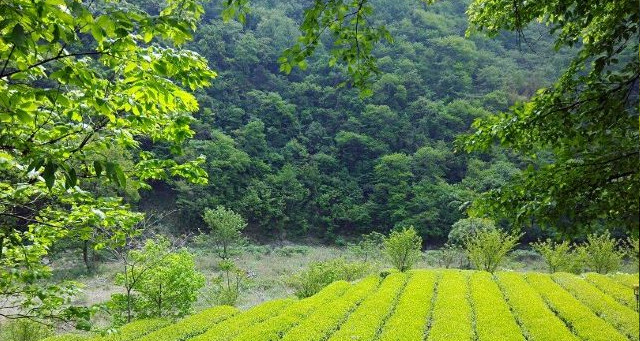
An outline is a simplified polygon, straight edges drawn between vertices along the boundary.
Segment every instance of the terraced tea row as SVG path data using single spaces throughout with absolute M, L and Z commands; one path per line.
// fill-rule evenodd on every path
M 268 302 L 243 312 L 231 307 L 214 307 L 171 324 L 163 320 L 138 321 L 122 327 L 117 334 L 93 338 L 87 341 L 207 341 L 233 340 L 241 341 L 302 340 L 331 341 L 362 340 L 493 341 L 539 341 L 544 340 L 565 341 L 610 341 L 639 340 L 639 316 L 635 310 L 631 276 L 607 276 L 588 274 L 583 277 L 567 274 L 553 274 L 504 272 L 493 275 L 484 272 L 453 270 L 417 270 L 406 273 L 393 273 L 383 278 L 372 276 L 353 284 L 345 282 L 335 282 L 316 295 L 303 300 L 285 299 Z M 62 335 L 46 341 L 76 341 L 83 338 L 77 335 Z

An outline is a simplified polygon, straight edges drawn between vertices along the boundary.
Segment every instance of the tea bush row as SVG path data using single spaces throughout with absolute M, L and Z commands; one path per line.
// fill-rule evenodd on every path
M 490 274 L 485 272 L 475 272 L 471 274 L 470 283 L 470 287 L 472 302 L 474 313 L 476 330 L 478 341 L 523 341 L 525 340 L 518 325 L 507 304 L 498 286 L 495 282 Z
M 439 283 L 435 301 L 431 327 L 428 333 L 428 340 L 438 341 L 442 340 L 451 341 L 460 341 L 473 340 L 474 336 L 472 318 L 472 313 L 468 295 L 468 271 L 445 270 Z
M 438 276 L 436 272 L 415 271 L 411 273 L 411 276 L 399 300 L 394 313 L 387 321 L 383 329 L 379 340 L 383 341 L 400 340 L 422 340 L 426 330 L 428 315 L 431 311 L 433 295 Z
M 585 341 L 624 341 L 628 339 L 616 331 L 613 327 L 597 316 L 587 307 L 585 306 L 551 279 L 551 277 L 545 274 L 530 273 L 526 275 L 526 279 L 537 292 L 545 299 L 547 303 L 570 327 L 575 334 Z
M 584 279 L 565 273 L 558 273 L 553 275 L 554 280 L 573 295 L 577 299 L 592 310 L 595 314 L 615 327 L 622 333 L 633 340 L 639 341 L 640 327 L 638 323 L 638 313 L 627 307 L 619 303 L 611 297 L 605 294 L 595 287 L 591 285 Z
M 361 305 L 350 315 L 343 325 L 328 339 L 331 341 L 373 340 L 377 334 L 392 310 L 397 299 L 404 287 L 407 279 L 407 275 L 400 273 L 393 273 L 386 277 L 378 290 L 363 301 Z
M 371 276 L 354 285 L 340 300 L 332 303 L 330 308 L 316 311 L 298 325 L 291 330 L 284 336 L 283 341 L 316 340 L 324 340 L 335 331 L 353 310 L 378 287 L 379 278 Z
M 509 272 L 501 272 L 496 275 L 499 284 L 517 320 L 522 327 L 525 337 L 530 341 L 544 341 L 548 340 L 561 341 L 580 341 L 549 308 L 540 296 L 525 280 L 522 276 L 522 274 Z

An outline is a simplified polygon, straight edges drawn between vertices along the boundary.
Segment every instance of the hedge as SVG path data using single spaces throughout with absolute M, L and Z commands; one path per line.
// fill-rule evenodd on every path
M 283 337 L 285 333 L 296 325 L 314 311 L 318 309 L 330 309 L 324 304 L 340 299 L 351 285 L 344 281 L 338 281 L 330 285 L 317 294 L 305 299 L 296 302 L 281 312 L 281 314 L 255 325 L 251 328 L 240 334 L 235 338 L 238 340 L 263 341 L 278 340 Z
M 166 326 L 170 324 L 170 321 L 165 319 L 145 319 L 143 320 L 138 320 L 127 324 L 119 328 L 116 333 L 101 337 L 93 338 L 92 341 L 129 341 L 137 339 L 147 334 Z
M 239 315 L 237 315 L 216 325 L 203 334 L 189 340 L 190 341 L 219 341 L 230 340 L 237 335 L 254 325 L 262 322 L 280 313 L 283 309 L 296 301 L 292 299 L 282 299 L 266 302 L 254 307 Z
M 203 333 L 216 324 L 227 319 L 236 314 L 238 310 L 229 306 L 220 306 L 211 308 L 185 318 L 172 325 L 159 329 L 146 335 L 138 340 L 143 341 L 180 341 L 188 339 Z
M 590 283 L 619 302 L 635 310 L 637 302 L 632 288 L 613 280 L 608 276 L 595 273 L 589 273 L 584 276 Z
M 52 336 L 45 338 L 39 341 L 85 341 L 90 339 L 90 335 L 81 334 L 77 334 L 67 333 L 69 334 L 64 334 Z
M 633 340 L 638 341 L 640 332 L 639 320 L 639 316 L 637 312 L 619 303 L 611 297 L 605 294 L 595 287 L 591 285 L 584 279 L 565 273 L 557 273 L 552 276 L 554 280 L 568 291 L 576 298 L 592 310 L 595 314 L 615 327 L 620 332 Z
M 524 341 L 525 339 L 498 286 L 493 279 L 492 275 L 486 272 L 475 272 L 471 274 L 470 283 L 470 287 L 476 330 L 478 341 Z
M 399 340 L 423 340 L 426 331 L 428 314 L 431 312 L 434 289 L 438 276 L 436 272 L 412 271 L 410 274 L 410 278 L 393 314 L 387 321 L 383 328 L 379 340 L 384 341 Z
M 361 305 L 349 316 L 345 322 L 329 339 L 330 341 L 373 340 L 391 311 L 407 281 L 407 274 L 395 272 L 385 278 L 378 290 L 369 297 L 363 301 Z
M 546 304 L 540 296 L 525 280 L 521 274 L 512 272 L 501 272 L 496 275 L 499 284 L 517 320 L 523 329 L 523 333 L 528 341 L 546 341 L 550 340 L 559 341 L 577 341 L 579 340 L 554 313 L 548 308 Z
M 474 340 L 471 305 L 469 301 L 468 272 L 464 272 L 459 270 L 445 270 L 439 283 L 437 290 L 432 319 L 432 323 L 431 327 L 428 331 L 428 340 L 441 341 L 439 340 L 456 341 Z
M 639 275 L 638 273 L 634 274 L 618 273 L 611 276 L 611 278 L 615 281 L 628 287 L 633 288 L 634 285 L 638 285 L 639 283 Z
M 337 329 L 340 325 L 355 308 L 378 287 L 379 281 L 378 277 L 368 277 L 357 283 L 339 300 L 332 302 L 328 309 L 320 309 L 312 314 L 298 325 L 292 329 L 283 337 L 282 341 L 317 340 L 324 340 Z
M 581 303 L 551 279 L 550 275 L 544 274 L 535 274 L 527 274 L 525 278 L 546 301 L 549 306 L 570 326 L 574 333 L 586 341 L 624 341 L 628 340 L 626 337 L 616 331 L 617 330 L 597 316 L 587 307 Z

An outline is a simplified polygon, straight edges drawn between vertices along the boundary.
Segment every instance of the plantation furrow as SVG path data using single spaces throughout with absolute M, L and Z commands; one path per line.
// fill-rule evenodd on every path
M 530 341 L 578 341 L 579 339 L 571 332 L 560 318 L 551 310 L 540 296 L 525 280 L 521 274 L 512 272 L 502 272 L 495 275 L 499 286 L 518 323 L 522 328 L 525 338 Z
M 427 318 L 430 311 L 437 277 L 436 273 L 432 272 L 413 272 L 399 300 L 394 312 L 382 328 L 382 332 L 378 340 L 382 341 L 403 340 L 422 340 L 425 334 L 427 323 Z
M 341 299 L 331 303 L 331 306 L 326 309 L 320 309 L 312 314 L 306 319 L 286 333 L 282 340 L 290 341 L 311 340 L 326 340 L 330 334 L 334 332 L 362 302 L 367 297 L 373 293 L 380 283 L 378 277 L 369 277 L 354 285 Z
M 594 313 L 617 329 L 621 333 L 633 340 L 638 341 L 640 338 L 639 316 L 637 312 L 619 303 L 614 299 L 588 283 L 585 279 L 564 273 L 557 273 L 552 276 L 553 280 L 565 289 L 579 301 L 592 310 Z
M 373 340 L 383 323 L 385 318 L 393 307 L 393 303 L 400 293 L 406 281 L 406 274 L 398 273 L 393 273 L 387 276 L 377 291 L 363 301 L 361 305 L 353 312 L 334 334 L 329 337 L 329 341 Z
M 589 273 L 584 276 L 588 282 L 599 289 L 604 293 L 612 297 L 620 303 L 632 309 L 636 309 L 636 299 L 632 288 L 613 280 L 608 276 L 595 273 Z
M 257 341 L 264 341 L 279 340 L 289 330 L 313 312 L 320 308 L 327 309 L 324 305 L 328 302 L 332 302 L 340 299 L 351 286 L 350 284 L 344 281 L 335 282 L 324 289 L 320 293 L 305 299 L 296 302 L 285 309 L 279 314 L 271 318 L 252 326 L 251 328 L 235 336 L 232 340 Z
M 611 276 L 612 280 L 613 280 L 630 288 L 633 288 L 634 285 L 638 285 L 639 281 L 639 274 L 627 274 L 619 273 Z
M 433 322 L 428 334 L 427 340 L 431 341 L 450 340 L 462 341 L 474 339 L 472 316 L 471 307 L 468 298 L 468 272 L 449 270 L 444 270 L 438 288 L 438 296 L 435 302 L 433 314 Z
M 485 272 L 474 272 L 470 277 L 470 288 L 472 303 L 472 307 L 474 312 L 475 328 L 478 341 L 526 341 L 521 330 L 503 297 L 502 293 L 490 274 Z
M 278 300 L 270 301 L 254 307 L 219 324 L 213 327 L 206 332 L 194 338 L 189 341 L 225 341 L 230 340 L 235 336 L 246 330 L 250 327 L 256 324 L 264 321 L 280 313 L 286 307 L 296 302 L 295 300 L 289 299 Z
M 532 273 L 525 276 L 526 279 L 545 300 L 549 306 L 572 329 L 575 334 L 585 341 L 625 341 L 629 339 L 619 333 L 616 329 L 593 313 L 589 308 L 585 306 L 576 299 L 555 282 L 551 279 L 550 275 L 537 273 Z
M 136 340 L 145 341 L 182 341 L 194 337 L 203 333 L 213 326 L 237 314 L 238 310 L 232 307 L 226 306 L 215 307 L 185 318 L 172 325 L 156 330 Z

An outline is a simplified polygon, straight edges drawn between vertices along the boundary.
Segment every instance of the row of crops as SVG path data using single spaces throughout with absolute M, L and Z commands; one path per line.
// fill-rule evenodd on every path
M 231 307 L 214 307 L 171 324 L 163 320 L 136 321 L 121 328 L 118 333 L 89 339 L 78 335 L 61 335 L 46 341 L 186 341 L 235 340 L 258 341 L 281 340 L 326 340 L 330 341 L 363 340 L 493 341 L 508 340 L 520 341 L 553 340 L 617 341 L 628 340 L 639 341 L 639 318 L 632 286 L 638 281 L 638 276 L 621 274 L 613 276 L 590 274 L 581 277 L 563 273 L 553 274 L 504 272 L 493 275 L 485 272 L 453 270 L 417 270 L 407 273 L 392 273 L 384 278 L 373 276 L 352 284 L 345 282 L 335 282 L 316 295 L 302 300 L 287 299 L 270 301 L 243 312 Z

